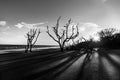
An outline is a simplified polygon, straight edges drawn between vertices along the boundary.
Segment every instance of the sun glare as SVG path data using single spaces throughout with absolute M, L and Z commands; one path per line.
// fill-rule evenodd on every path
M 94 36 L 93 39 L 95 41 L 99 41 L 101 39 L 97 36 Z

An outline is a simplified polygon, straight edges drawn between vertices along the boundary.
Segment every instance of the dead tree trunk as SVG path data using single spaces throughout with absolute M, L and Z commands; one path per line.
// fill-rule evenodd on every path
M 40 33 L 41 33 L 40 30 L 39 28 L 39 30 L 35 29 L 30 29 L 30 30 L 26 35 L 25 37 L 27 38 L 27 43 L 25 51 L 26 53 L 31 52 L 32 52 L 32 50 L 33 44 L 34 46 L 38 38 Z

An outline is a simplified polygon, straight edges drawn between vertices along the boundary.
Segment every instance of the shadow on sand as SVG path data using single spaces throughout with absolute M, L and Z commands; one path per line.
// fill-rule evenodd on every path
M 32 79 L 40 80 L 53 80 L 59 75 L 62 73 L 69 67 L 77 60 L 78 60 L 79 57 L 83 55 L 83 54 L 78 55 L 78 52 L 73 52 L 75 53 L 72 53 L 66 57 L 69 57 L 69 59 L 62 63 L 54 67 L 49 69 L 42 72 L 36 73 L 38 74 L 31 75 L 31 77 L 29 77 L 29 76 L 24 79 L 27 80 L 25 79 L 34 80 Z M 46 78 L 46 76 L 47 76 L 47 77 Z
M 63 73 L 69 67 L 82 56 L 85 54 L 86 54 L 81 66 L 78 72 L 78 74 L 76 78 L 76 80 L 120 80 L 119 76 L 120 76 L 119 74 L 113 75 L 115 74 L 111 75 L 109 74 L 113 73 L 106 69 L 107 65 L 109 69 L 109 65 L 105 64 L 108 62 L 105 63 L 104 59 L 110 63 L 107 63 L 111 65 L 117 70 L 118 74 L 120 70 L 120 64 L 113 59 L 113 58 L 109 56 L 113 54 L 119 56 L 120 56 L 120 54 L 115 54 L 106 50 L 102 49 L 97 50 L 93 49 L 87 49 L 89 50 L 80 51 L 82 52 L 76 51 L 68 51 L 62 54 L 57 50 L 48 50 L 48 53 L 44 52 L 41 53 L 37 52 L 34 54 L 30 54 L 26 56 L 23 56 L 23 54 L 17 58 L 9 58 L 11 59 L 6 58 L 5 62 L 6 61 L 12 60 L 17 62 L 6 65 L 2 67 L 2 64 L 0 67 L 1 67 L 0 72 L 1 72 L 0 74 L 1 80 L 55 80 L 55 78 Z M 99 54 L 98 59 L 98 72 L 94 72 L 99 75 L 98 76 L 96 79 L 91 78 L 91 75 L 88 75 L 87 78 L 84 78 L 86 74 L 87 74 L 91 73 L 86 70 L 86 66 L 90 69 L 92 68 L 88 66 L 92 64 L 88 64 L 90 63 L 94 60 L 92 56 L 95 54 L 96 54 L 96 51 Z M 48 65 L 58 61 L 59 63 L 61 60 L 64 60 L 60 63 L 55 64 L 55 66 L 51 65 Z M 94 73 L 91 72 L 92 76 L 94 76 Z M 19 61 L 16 61 L 17 59 Z M 4 56 L 3 54 L 2 56 Z M 93 67 L 92 69 L 94 69 Z M 3 61 L 4 63 L 4 60 Z
M 89 58 L 94 54 L 94 51 L 91 51 L 91 54 L 90 51 L 85 52 L 87 53 L 87 54 L 85 58 L 81 68 L 79 72 L 78 77 L 76 80 L 120 80 L 120 76 L 119 78 L 120 74 L 120 63 L 116 62 L 112 57 L 109 56 L 113 54 L 117 56 L 120 56 L 120 54 L 116 54 L 116 53 L 109 51 L 111 50 L 100 49 L 96 52 L 99 54 L 98 61 L 98 72 L 95 73 L 98 75 L 99 76 L 95 79 L 91 78 L 92 76 L 87 76 L 87 78 L 84 78 L 85 75 L 89 73 L 89 72 L 85 72 L 86 70 L 85 69 L 86 65 L 89 65 L 89 62 L 93 59 Z M 95 74 L 92 72 L 89 74 Z M 115 59 L 117 59 L 116 57 Z M 94 76 L 96 75 L 92 75 Z
M 85 73 L 85 71 L 84 73 L 85 67 L 91 60 L 91 57 L 93 54 L 95 50 L 93 49 L 87 49 L 89 50 L 84 50 L 84 54 L 86 54 L 86 57 L 85 57 L 79 72 L 76 80 L 83 80 L 84 74 L 85 74 L 88 72 Z
M 110 56 L 110 55 L 114 56 L 114 55 L 118 57 L 114 57 L 115 59 L 120 58 L 120 54 L 118 54 L 115 52 L 114 52 L 111 50 L 100 49 L 99 52 L 100 57 L 99 58 L 100 67 L 99 70 L 100 71 L 99 74 L 100 78 L 99 76 L 99 80 L 120 80 L 120 76 L 119 78 L 120 74 L 120 64 L 117 62 L 111 57 Z

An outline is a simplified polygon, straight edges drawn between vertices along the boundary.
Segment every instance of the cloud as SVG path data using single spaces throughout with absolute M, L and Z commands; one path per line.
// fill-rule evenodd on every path
M 93 32 L 102 28 L 102 27 L 94 23 L 89 23 L 91 22 L 87 23 L 82 23 L 82 24 L 79 28 L 80 31 L 84 31 L 88 30 L 89 31 L 93 31 Z
M 39 25 L 42 25 L 48 22 L 35 23 L 31 24 L 23 22 L 19 23 L 15 25 L 17 28 L 27 27 L 25 28 L 33 28 L 42 27 Z
M 85 27 L 81 27 L 80 26 L 79 31 L 85 31 Z
M 91 27 L 95 28 L 99 28 L 100 26 L 94 23 L 83 23 L 83 25 L 81 26 L 86 27 L 90 27 L 91 29 Z
M 15 27 L 20 28 L 24 27 L 24 25 L 23 25 L 19 23 L 15 25 Z
M 6 26 L 7 24 L 7 22 L 5 21 L 0 21 L 0 26 Z
M 80 36 L 84 36 L 88 38 L 90 37 L 88 36 L 93 36 L 94 35 L 99 31 L 104 28 L 102 28 L 102 27 L 94 23 L 88 22 L 90 23 L 81 23 L 81 25 L 79 27 Z

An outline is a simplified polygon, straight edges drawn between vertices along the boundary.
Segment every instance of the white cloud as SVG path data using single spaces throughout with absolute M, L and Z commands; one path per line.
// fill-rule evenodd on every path
M 93 32 L 100 30 L 102 27 L 94 23 L 83 23 L 79 28 L 80 31 L 84 31 Z
M 83 26 L 84 27 L 88 27 L 99 28 L 100 26 L 94 23 L 83 23 L 82 27 Z
M 22 23 L 18 23 L 17 25 L 14 25 L 19 28 L 25 27 L 28 28 L 33 28 L 42 27 L 39 25 L 42 25 L 48 22 L 35 23 L 31 24 L 23 22 L 20 22 Z
M 79 31 L 85 31 L 85 27 L 81 27 L 80 26 Z
M 14 26 L 20 28 L 24 27 L 25 26 L 19 23 L 16 25 Z
M 0 21 L 0 26 L 4 26 L 8 23 L 6 21 Z
M 88 22 L 90 23 L 81 23 L 80 27 L 79 25 L 80 36 L 85 36 L 83 37 L 89 38 L 91 36 L 95 36 L 96 33 L 102 29 L 104 29 L 102 27 L 94 23 Z

